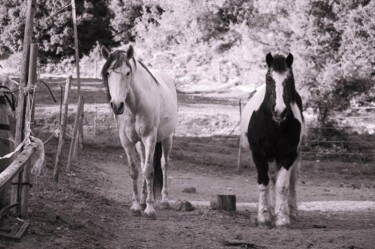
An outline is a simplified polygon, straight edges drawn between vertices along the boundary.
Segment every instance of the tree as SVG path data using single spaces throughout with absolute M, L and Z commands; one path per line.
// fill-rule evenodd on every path
M 36 12 L 34 22 L 34 39 L 39 43 L 41 58 L 45 58 L 56 62 L 63 58 L 67 58 L 74 55 L 74 43 L 72 21 L 71 8 L 64 8 L 71 2 L 67 0 L 54 1 L 56 0 L 37 0 Z M 109 9 L 107 0 L 76 0 L 78 39 L 79 39 L 80 55 L 87 54 L 95 45 L 97 41 L 105 45 L 114 45 L 112 33 L 110 29 L 110 20 L 112 15 Z M 6 0 L 4 4 L 0 7 L 1 16 L 0 23 L 0 29 L 2 33 L 0 44 L 3 51 L 16 52 L 21 48 L 22 44 L 24 24 L 24 15 L 25 1 L 19 0 Z M 55 14 L 58 10 L 62 10 L 59 13 Z

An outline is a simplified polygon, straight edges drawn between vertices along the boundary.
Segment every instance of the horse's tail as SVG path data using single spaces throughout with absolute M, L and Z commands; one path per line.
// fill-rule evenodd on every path
M 161 142 L 157 142 L 155 148 L 153 164 L 154 168 L 154 187 L 153 185 L 154 192 L 154 196 L 158 196 L 161 195 L 161 192 L 163 184 L 163 175 L 161 166 L 162 150 L 162 144 Z

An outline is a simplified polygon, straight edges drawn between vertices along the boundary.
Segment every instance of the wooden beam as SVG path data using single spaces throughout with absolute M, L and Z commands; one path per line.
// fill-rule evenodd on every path
M 74 37 L 75 55 L 76 63 L 77 81 L 78 95 L 80 95 L 81 88 L 80 73 L 80 69 L 79 62 L 80 64 L 79 52 L 78 39 L 77 22 L 76 11 L 76 7 L 75 0 L 71 0 L 72 10 L 73 27 L 74 33 Z
M 7 103 L 4 95 L 0 92 L 0 157 L 4 156 L 10 152 L 10 143 L 9 139 L 11 134 L 10 129 L 9 120 L 8 116 Z M 0 192 L 0 210 L 4 207 L 9 204 L 9 196 L 8 189 L 5 190 Z M 7 167 L 9 164 L 9 159 L 0 159 L 0 173 L 4 171 Z
M 36 0 L 27 0 L 27 6 L 25 28 L 23 46 L 23 51 L 20 72 L 21 70 L 20 81 L 20 87 L 23 88 L 27 86 L 27 83 L 29 64 L 30 45 L 32 40 L 33 27 L 34 15 L 35 10 Z M 16 145 L 20 144 L 24 139 L 25 118 L 26 100 L 23 89 L 20 89 L 17 103 L 18 101 L 16 112 L 16 128 L 15 141 Z M 18 202 L 19 194 L 17 186 L 11 188 L 11 203 Z M 21 181 L 20 175 L 15 182 Z
M 78 100 L 77 107 L 77 111 L 75 120 L 73 133 L 69 151 L 68 162 L 66 168 L 68 172 L 70 172 L 74 154 L 75 153 L 74 151 L 76 143 L 76 139 L 78 139 L 78 136 L 77 136 L 79 128 L 80 117 L 82 109 L 83 101 L 83 97 L 81 96 L 80 95 Z
M 27 161 L 27 164 L 22 174 L 22 180 L 20 196 L 20 213 L 21 217 L 26 218 L 28 217 L 28 208 L 29 196 L 31 180 L 31 168 Z M 28 83 L 27 85 L 29 89 L 34 89 L 36 83 L 37 77 L 37 68 L 38 50 L 38 46 L 36 43 L 32 43 L 30 47 L 30 55 L 28 77 Z M 31 127 L 31 121 L 33 108 L 34 96 L 34 91 L 30 90 L 27 96 L 26 109 L 25 118 L 25 122 Z M 26 136 L 29 136 L 31 131 L 30 129 L 26 129 Z
M 53 176 L 55 181 L 58 181 L 60 169 L 59 160 L 65 140 L 66 127 L 68 112 L 68 100 L 71 84 L 72 78 L 71 76 L 66 79 L 64 98 L 62 102 L 61 118 L 60 125 L 60 130 L 58 146 L 57 150 L 55 163 L 54 170 L 54 176 Z
M 33 143 L 29 144 L 24 149 L 12 163 L 0 174 L 0 191 L 2 191 L 5 187 L 20 171 L 24 169 L 24 167 L 30 158 L 32 154 L 34 154 L 37 148 L 37 144 Z
M 27 7 L 25 29 L 23 45 L 23 52 L 22 56 L 20 82 L 21 87 L 25 87 L 27 84 L 28 73 L 29 65 L 28 67 L 29 62 L 30 44 L 31 44 L 33 28 L 33 24 L 35 5 L 36 0 L 27 0 Z M 17 121 L 16 126 L 16 133 L 15 140 L 17 145 L 23 141 L 24 133 L 23 135 L 24 129 L 25 101 L 25 97 L 22 89 L 19 93 L 17 109 L 16 114 Z

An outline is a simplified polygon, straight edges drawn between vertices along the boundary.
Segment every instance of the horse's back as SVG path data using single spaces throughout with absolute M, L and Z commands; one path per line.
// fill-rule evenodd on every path
M 240 125 L 241 135 L 241 146 L 246 149 L 249 149 L 249 143 L 247 135 L 249 123 L 252 115 L 254 111 L 258 110 L 264 99 L 266 90 L 266 85 L 264 84 L 257 88 L 255 93 L 249 100 L 242 112 Z

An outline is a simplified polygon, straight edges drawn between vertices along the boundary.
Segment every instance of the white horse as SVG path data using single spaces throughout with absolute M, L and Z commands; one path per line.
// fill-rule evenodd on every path
M 102 75 L 107 88 L 111 106 L 117 120 L 119 131 L 119 136 L 123 147 L 126 153 L 130 169 L 129 173 L 133 184 L 133 196 L 132 205 L 130 210 L 133 215 L 141 215 L 141 207 L 145 208 L 144 213 L 146 217 L 154 219 L 156 217 L 154 205 L 155 200 L 154 193 L 161 191 L 161 205 L 168 206 L 167 172 L 169 161 L 169 156 L 172 146 L 172 138 L 177 122 L 177 95 L 175 85 L 173 80 L 164 74 L 149 71 L 144 64 L 136 60 L 133 56 L 134 50 L 131 44 L 126 51 L 117 50 L 112 53 L 103 46 L 101 50 L 103 57 L 107 60 L 102 70 Z M 135 148 L 138 152 L 141 160 L 141 168 L 143 176 L 142 192 L 140 197 L 138 190 L 137 181 L 139 172 L 136 163 Z M 161 161 L 162 151 L 165 160 Z

